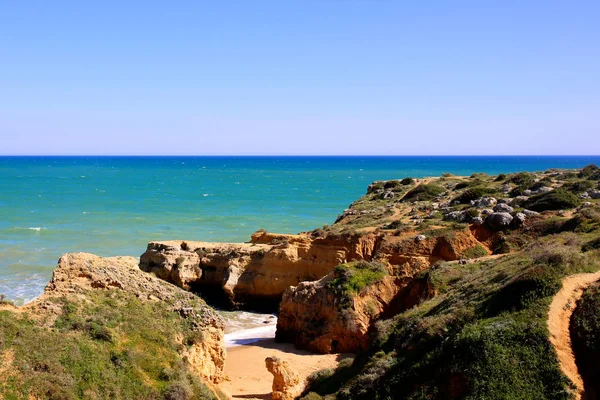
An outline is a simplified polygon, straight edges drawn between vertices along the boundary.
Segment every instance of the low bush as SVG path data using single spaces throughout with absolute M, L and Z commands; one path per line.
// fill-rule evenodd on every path
M 396 180 L 385 181 L 383 188 L 386 189 L 393 189 L 401 186 L 402 185 L 400 181 Z
M 415 182 L 413 178 L 407 177 L 403 179 L 399 182 L 403 185 L 409 185 L 414 183 Z
M 517 173 L 510 176 L 509 181 L 510 182 L 520 186 L 529 186 L 533 184 L 535 180 L 535 176 L 533 174 L 526 172 L 520 172 L 522 173 Z
M 433 199 L 437 196 L 445 192 L 445 190 L 443 187 L 433 184 L 421 184 L 408 192 L 402 199 L 404 201 L 428 201 Z
M 582 251 L 585 252 L 592 251 L 590 250 L 600 249 L 600 237 L 595 238 L 587 242 L 582 245 Z
M 539 212 L 541 211 L 554 210 L 569 209 L 577 207 L 581 204 L 581 200 L 575 195 L 563 189 L 556 189 L 556 190 L 540 194 L 532 197 L 524 203 L 524 208 Z
M 486 187 L 475 187 L 468 189 L 458 196 L 453 199 L 453 201 L 457 201 L 462 204 L 466 204 L 470 203 L 470 201 L 493 194 L 496 191 L 492 188 Z
M 578 174 L 578 177 L 583 178 L 589 177 L 596 174 L 600 172 L 600 168 L 594 164 L 590 164 L 581 169 Z
M 568 191 L 575 193 L 580 193 L 585 192 L 591 189 L 595 188 L 596 185 L 595 182 L 588 180 L 584 180 L 580 181 L 577 181 L 569 183 L 563 185 L 562 188 Z
M 499 174 L 499 176 L 498 174 L 494 180 L 496 182 L 500 182 L 505 180 L 507 176 L 504 174 Z

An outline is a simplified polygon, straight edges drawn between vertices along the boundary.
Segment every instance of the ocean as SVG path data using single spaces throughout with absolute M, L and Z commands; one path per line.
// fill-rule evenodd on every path
M 481 171 L 490 174 L 544 170 L 550 168 L 577 168 L 592 163 L 600 165 L 600 156 L 490 157 L 357 157 L 0 157 L 0 292 L 19 304 L 30 301 L 41 294 L 60 255 L 67 252 L 89 252 L 104 256 L 123 255 L 140 256 L 149 241 L 175 239 L 239 242 L 249 240 L 250 234 L 260 228 L 283 233 L 296 233 L 333 223 L 340 212 L 365 192 L 368 184 L 375 180 L 415 177 L 438 176 L 446 172 L 462 176 Z

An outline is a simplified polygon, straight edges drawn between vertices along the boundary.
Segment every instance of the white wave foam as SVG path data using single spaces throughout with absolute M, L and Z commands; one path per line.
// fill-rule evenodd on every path
M 225 334 L 225 347 L 234 347 L 247 344 L 256 342 L 262 340 L 275 338 L 276 326 L 274 323 L 267 326 L 248 329 L 238 331 L 227 334 Z
M 46 228 L 38 227 L 31 227 L 27 228 L 27 229 L 35 231 L 39 231 L 38 232 Z

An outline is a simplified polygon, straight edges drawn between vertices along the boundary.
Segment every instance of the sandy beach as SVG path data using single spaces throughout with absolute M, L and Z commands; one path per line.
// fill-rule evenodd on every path
M 320 355 L 296 349 L 293 344 L 283 343 L 276 343 L 274 339 L 267 339 L 239 346 L 227 348 L 227 354 L 225 372 L 230 380 L 221 384 L 220 388 L 234 399 L 271 399 L 271 387 L 273 380 L 273 375 L 266 370 L 265 363 L 265 357 L 276 356 L 286 360 L 303 379 L 315 371 L 325 368 L 331 368 L 336 366 L 340 360 L 351 355 L 339 354 L 332 354 Z

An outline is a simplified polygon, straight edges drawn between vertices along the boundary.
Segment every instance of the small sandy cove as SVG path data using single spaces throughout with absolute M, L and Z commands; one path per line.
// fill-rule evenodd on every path
M 273 375 L 267 371 L 265 364 L 265 357 L 276 356 L 287 361 L 303 380 L 316 370 L 336 367 L 339 360 L 352 355 L 331 354 L 321 355 L 295 349 L 294 344 L 282 343 L 276 343 L 273 338 L 239 346 L 227 348 L 225 371 L 230 380 L 220 384 L 220 388 L 234 399 L 271 399 L 271 390 L 273 379 Z

